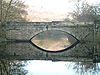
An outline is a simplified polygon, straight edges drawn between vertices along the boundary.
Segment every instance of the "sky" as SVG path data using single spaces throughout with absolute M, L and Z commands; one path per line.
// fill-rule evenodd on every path
M 67 17 L 69 16 L 67 16 L 69 12 L 71 12 L 74 8 L 74 4 L 75 0 L 23 0 L 28 7 L 26 10 L 27 10 L 29 15 L 30 21 L 36 21 L 34 22 L 39 21 L 56 21 L 63 20 Z M 100 2 L 100 0 L 88 0 L 86 1 L 90 4 L 94 4 Z
M 43 9 L 47 11 L 49 11 L 59 13 L 65 14 L 68 10 L 69 10 L 71 9 L 67 9 L 71 7 L 69 6 L 73 4 L 70 4 L 68 0 L 34 0 L 28 1 L 30 0 L 26 1 L 26 4 L 28 4 L 32 7 L 35 7 Z
M 27 10 L 30 15 L 30 17 L 34 20 L 32 21 L 36 21 L 36 18 L 38 22 L 39 20 L 41 21 L 45 21 L 48 20 L 46 21 L 57 20 L 61 20 L 66 17 L 67 12 L 70 11 L 72 10 L 70 9 L 72 9 L 70 5 L 74 6 L 67 1 L 69 0 L 29 0 L 31 1 L 28 0 L 24 2 L 26 3 L 25 4 L 29 5 L 29 8 Z

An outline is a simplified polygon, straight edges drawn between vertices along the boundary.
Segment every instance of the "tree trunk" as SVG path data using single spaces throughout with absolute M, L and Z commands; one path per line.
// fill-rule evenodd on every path
M 3 0 L 0 1 L 1 5 L 1 22 L 0 27 L 2 24 L 2 2 Z
M 7 19 L 8 13 L 9 10 L 13 0 L 10 0 L 9 5 L 6 11 L 6 14 L 4 19 L 4 23 L 6 23 Z

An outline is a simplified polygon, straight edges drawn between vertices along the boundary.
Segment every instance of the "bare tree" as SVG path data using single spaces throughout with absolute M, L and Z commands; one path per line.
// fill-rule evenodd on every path
M 25 6 L 23 2 L 19 0 L 11 0 L 9 1 L 1 0 L 1 5 L 0 3 L 1 7 L 0 11 L 1 10 L 0 16 L 1 14 L 0 19 L 1 17 L 1 23 L 2 25 L 9 21 L 26 21 L 26 19 L 21 16 L 24 15 L 24 16 L 27 15 L 27 12 L 24 10 Z
M 10 60 L 0 59 L 0 72 L 1 74 L 0 75 L 26 75 L 28 71 L 23 68 L 23 67 L 27 65 L 27 61 L 22 61 L 14 60 Z
M 99 4 L 95 6 L 91 5 L 90 6 L 86 0 L 74 0 L 77 1 L 73 3 L 75 3 L 75 7 L 72 13 L 71 13 L 73 16 L 74 20 L 76 20 L 80 22 L 86 22 L 84 23 L 89 22 L 94 22 L 100 19 L 100 5 Z

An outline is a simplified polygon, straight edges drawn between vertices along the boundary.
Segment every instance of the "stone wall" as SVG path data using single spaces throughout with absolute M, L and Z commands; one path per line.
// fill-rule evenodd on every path
M 89 30 L 87 25 L 82 26 L 81 24 L 80 26 L 74 25 L 75 26 L 71 25 L 70 26 L 66 24 L 65 24 L 62 22 L 19 22 L 21 23 L 17 22 L 8 22 L 6 26 L 6 38 L 9 40 L 27 40 L 31 39 L 34 35 L 40 32 L 47 30 L 46 27 L 47 25 L 48 27 L 48 29 L 51 30 L 61 30 L 66 31 L 70 33 L 75 36 L 75 37 L 80 38 L 80 35 L 85 36 L 83 35 L 87 35 L 87 32 L 91 32 L 90 33 L 92 32 Z M 92 26 L 91 24 L 90 28 Z M 80 32 L 81 30 L 81 34 Z
M 44 30 L 45 28 L 44 27 L 48 24 L 46 23 L 36 23 L 38 22 L 34 23 L 30 22 L 29 23 L 25 22 L 20 22 L 22 23 L 16 22 L 9 22 L 6 26 L 6 31 L 7 29 L 6 34 L 6 38 L 9 40 L 28 40 L 35 34 Z
M 48 24 L 48 29 L 60 29 L 65 30 L 65 28 L 61 28 L 58 26 L 61 26 L 63 24 L 59 22 L 20 22 L 22 23 L 16 22 L 9 22 L 8 24 L 7 22 L 6 29 L 6 38 L 9 40 L 30 40 L 28 39 L 32 38 L 32 36 L 40 32 L 47 30 L 46 27 Z M 56 27 L 57 25 L 58 27 Z

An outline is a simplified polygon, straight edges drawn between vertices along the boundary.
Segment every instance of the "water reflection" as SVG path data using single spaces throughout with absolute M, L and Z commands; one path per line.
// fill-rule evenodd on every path
M 76 45 L 78 42 L 78 40 L 72 35 L 64 31 L 58 30 L 47 30 L 49 31 L 45 31 L 37 34 L 32 37 L 31 41 L 35 46 L 41 48 L 39 49 L 43 49 L 49 51 L 60 51 L 68 48 L 72 46 L 72 45 Z
M 99 50 L 100 48 L 98 47 L 99 45 L 97 42 L 97 46 L 94 47 L 92 42 L 84 43 L 86 44 L 81 44 L 81 43 L 67 51 L 65 51 L 57 53 L 50 53 L 40 50 L 37 48 L 33 46 L 28 42 L 1 42 L 0 45 L 0 58 L 7 59 L 9 59 L 16 60 L 14 59 L 19 60 L 23 59 L 26 60 L 30 59 L 33 60 L 49 60 L 56 61 L 60 60 L 65 61 L 70 61 L 68 60 L 73 61 L 78 61 L 79 58 L 81 62 L 82 61 L 85 61 L 83 60 L 94 62 L 99 62 L 100 60 L 99 61 L 100 57 L 99 54 L 100 54 Z
M 27 75 L 26 73 L 28 72 L 28 75 L 39 75 L 40 74 L 47 75 L 51 74 L 49 75 L 78 75 L 76 74 L 83 75 L 88 75 L 86 74 L 93 75 L 98 75 L 100 74 L 99 69 L 100 71 L 100 64 L 95 62 L 99 62 L 100 57 L 99 56 L 99 50 L 98 45 L 99 45 L 97 42 L 97 48 L 95 47 L 90 47 L 94 44 L 91 42 L 89 42 L 84 44 L 80 44 L 74 48 L 71 49 L 71 50 L 58 53 L 48 53 L 40 50 L 31 45 L 29 42 L 3 42 L 1 43 L 0 44 L 0 65 L 1 75 L 7 75 L 9 73 L 13 75 Z M 23 68 L 23 66 L 22 61 L 18 61 L 21 60 L 23 60 L 21 59 L 28 61 L 27 63 L 25 63 L 27 66 Z M 40 60 L 40 61 L 35 61 L 35 63 L 34 60 Z M 29 61 L 29 59 L 33 60 L 33 61 Z M 94 64 L 93 61 L 94 63 L 94 58 L 95 59 L 96 59 Z M 49 60 L 47 61 L 42 61 L 43 60 Z M 88 45 L 88 47 L 84 47 L 87 45 Z M 62 62 L 57 62 L 58 60 Z M 69 61 L 67 62 L 63 62 L 64 61 Z M 95 50 L 97 50 L 97 54 L 96 52 Z M 27 64 L 28 63 L 30 64 L 27 65 Z M 28 67 L 29 65 L 30 67 L 30 68 Z M 48 69 L 49 71 L 49 72 L 47 71 Z M 49 61 L 50 60 L 51 60 L 53 61 Z M 51 62 L 54 61 L 56 62 Z M 70 68 L 67 67 L 69 66 Z M 48 63 L 50 62 L 50 64 Z M 30 70 L 31 68 L 31 72 Z M 15 53 L 17 54 L 14 54 Z M 35 66 L 32 66 L 33 65 Z M 44 68 L 46 69 L 43 69 Z M 21 74 L 22 73 L 24 74 Z
M 87 74 L 92 75 L 99 75 L 100 71 L 100 64 L 99 63 L 87 62 L 83 61 L 85 62 L 78 62 L 74 63 L 73 70 L 75 70 L 76 73 L 80 75 L 89 75 Z
M 81 62 L 71 62 L 67 61 L 67 62 L 62 61 L 56 62 L 41 60 L 29 60 L 25 61 L 21 60 L 23 61 L 17 60 L 12 60 L 0 59 L 0 75 L 99 75 L 100 73 L 100 63 L 86 62 L 87 61 Z
M 24 68 L 29 71 L 28 75 L 99 75 L 100 73 L 99 69 L 100 71 L 100 64 L 99 63 L 85 62 L 62 62 L 64 61 L 60 62 L 55 62 L 49 61 L 37 60 L 39 61 L 33 60 L 35 61 L 29 61 L 30 63 Z
M 12 60 L 0 59 L 0 75 L 25 75 L 29 72 L 23 68 L 26 66 L 27 65 L 27 61 L 22 61 L 16 60 Z

